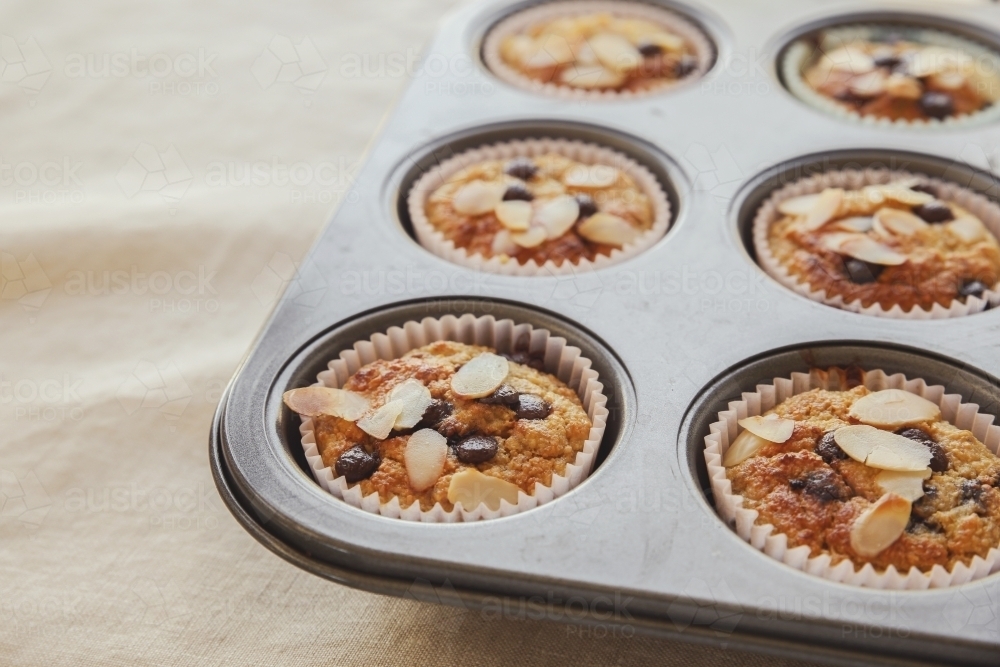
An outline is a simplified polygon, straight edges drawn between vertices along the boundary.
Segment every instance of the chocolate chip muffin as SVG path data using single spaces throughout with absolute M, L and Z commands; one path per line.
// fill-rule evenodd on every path
M 648 11 L 640 12 L 643 16 L 630 15 L 628 4 L 620 3 L 621 11 L 572 12 L 562 15 L 551 13 L 500 37 L 498 51 L 503 64 L 529 80 L 571 89 L 623 92 L 638 92 L 662 87 L 693 76 L 701 70 L 702 64 L 695 45 L 689 37 L 673 28 L 675 20 L 666 21 L 661 17 Z
M 491 348 L 441 340 L 410 351 L 395 360 L 377 360 L 358 369 L 340 389 L 317 386 L 286 391 L 284 402 L 294 411 L 312 419 L 317 447 L 322 460 L 351 486 L 360 486 L 364 497 L 377 493 L 381 504 L 396 498 L 404 509 L 417 502 L 424 512 L 438 505 L 450 512 L 458 503 L 468 512 L 483 503 L 493 511 L 499 508 L 501 499 L 517 505 L 519 492 L 534 496 L 536 484 L 551 485 L 554 474 L 562 475 L 583 448 L 593 426 L 576 393 L 557 378 L 543 371 L 542 359 L 529 353 L 526 342 L 508 356 L 497 355 Z
M 633 243 L 654 227 L 654 209 L 650 197 L 627 170 L 613 164 L 585 163 L 555 152 L 505 159 L 484 159 L 469 165 L 452 174 L 426 198 L 422 212 L 432 228 L 467 254 L 526 264 L 532 260 L 539 266 L 551 261 L 558 265 L 591 261 Z
M 787 536 L 789 548 L 807 546 L 812 557 L 828 554 L 834 566 L 847 558 L 857 569 L 868 563 L 881 572 L 891 566 L 904 574 L 914 567 L 927 574 L 936 564 L 950 571 L 959 561 L 968 565 L 974 556 L 985 557 L 990 549 L 1000 545 L 1000 459 L 972 434 L 943 420 L 938 404 L 901 389 L 872 391 L 861 385 L 845 390 L 814 389 L 792 396 L 761 416 L 738 421 L 743 429 L 721 459 L 734 493 L 743 497 L 743 508 L 758 511 L 756 525 L 773 525 L 775 533 Z
M 825 300 L 866 308 L 876 306 L 886 311 L 898 306 L 903 312 L 950 307 L 955 302 L 969 303 L 970 296 L 985 301 L 1000 279 L 1000 244 L 981 218 L 956 201 L 958 189 L 917 176 L 885 183 L 875 183 L 856 188 L 830 187 L 803 195 L 774 199 L 761 209 L 755 222 L 754 238 L 760 264 L 772 276 L 791 287 L 806 286 Z M 959 193 L 968 198 L 972 193 Z
M 894 122 L 935 122 L 959 119 L 979 113 L 993 106 L 1000 97 L 1000 79 L 996 56 L 983 47 L 942 32 L 904 27 L 860 27 L 831 29 L 817 34 L 813 43 L 803 42 L 792 47 L 784 72 L 790 88 L 808 101 L 817 96 L 848 115 L 864 118 Z

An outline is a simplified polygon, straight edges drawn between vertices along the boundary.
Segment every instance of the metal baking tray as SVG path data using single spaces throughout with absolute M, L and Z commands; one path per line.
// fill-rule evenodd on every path
M 832 583 L 790 568 L 745 544 L 714 512 L 701 457 L 708 420 L 729 401 L 759 381 L 815 366 L 861 364 L 940 382 L 991 414 L 1000 414 L 999 310 L 943 321 L 899 321 L 858 315 L 817 304 L 777 285 L 755 265 L 747 238 L 749 217 L 768 189 L 818 169 L 878 164 L 951 178 L 997 199 L 989 152 L 1000 143 L 1000 125 L 936 132 L 874 128 L 833 119 L 789 96 L 778 79 L 774 58 L 793 37 L 850 17 L 942 25 L 992 45 L 1000 43 L 1000 8 L 936 3 L 705 0 L 696 6 L 660 1 L 700 23 L 718 47 L 716 65 L 702 80 L 627 102 L 582 103 L 532 95 L 496 80 L 478 60 L 482 36 L 497 19 L 532 3 L 487 2 L 464 8 L 445 21 L 342 204 L 302 265 L 223 396 L 211 433 L 211 462 L 219 491 L 240 523 L 268 548 L 296 565 L 325 578 L 367 590 L 480 609 L 484 617 L 546 619 L 592 626 L 604 634 L 640 632 L 843 664 L 997 664 L 1000 647 L 1000 575 L 944 590 L 887 592 Z M 447 525 L 413 523 L 365 513 L 327 494 L 312 480 L 299 445 L 296 421 L 280 404 L 283 390 L 310 383 L 325 363 L 352 342 L 414 318 L 470 312 L 527 321 L 564 335 L 596 362 L 609 391 L 612 416 L 594 474 L 567 495 L 535 510 L 497 520 Z M 452 265 L 421 248 L 412 237 L 402 197 L 423 168 L 465 148 L 499 139 L 550 136 L 596 141 L 626 153 L 654 171 L 669 192 L 675 221 L 663 240 L 631 261 L 594 272 L 525 278 L 478 273 Z

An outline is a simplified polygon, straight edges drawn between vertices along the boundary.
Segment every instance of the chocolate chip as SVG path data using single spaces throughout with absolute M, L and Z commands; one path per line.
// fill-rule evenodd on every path
M 817 442 L 815 446 L 815 452 L 822 457 L 827 464 L 832 464 L 834 461 L 845 460 L 848 456 L 837 444 L 834 437 L 834 431 L 827 431 Z
M 689 54 L 685 54 L 680 58 L 676 64 L 674 73 L 676 78 L 682 78 L 689 75 L 696 70 L 698 66 L 698 62 L 697 58 Z
M 985 284 L 977 280 L 966 281 L 959 289 L 958 294 L 962 297 L 967 297 L 974 296 L 978 298 L 982 298 L 984 293 L 987 288 Z
M 874 64 L 878 67 L 884 67 L 892 69 L 900 65 L 902 61 L 898 56 L 890 55 L 886 55 L 874 59 Z
M 517 351 L 511 354 L 504 354 L 502 355 L 510 361 L 531 367 L 540 371 L 545 371 L 544 362 L 544 357 L 540 354 L 530 354 L 525 351 Z
M 876 281 L 884 268 L 879 265 L 866 262 L 853 258 L 844 258 L 844 265 L 845 271 L 850 281 L 856 284 L 868 284 Z
M 516 410 L 519 403 L 519 394 L 510 384 L 502 384 L 490 395 L 479 399 L 481 403 L 487 404 L 504 405 Z
M 948 469 L 949 463 L 949 459 L 946 450 L 939 444 L 929 434 L 922 430 L 917 428 L 903 428 L 894 432 L 897 434 L 924 445 L 931 451 L 931 456 L 930 467 L 933 472 L 943 472 Z
M 528 158 L 515 158 L 507 163 L 505 167 L 505 173 L 509 175 L 526 181 L 531 179 L 537 172 L 538 168 L 532 160 Z
M 503 196 L 503 201 L 514 200 L 532 201 L 534 197 L 530 191 L 523 185 L 514 183 L 508 186 Z
M 913 208 L 913 212 L 928 223 L 940 223 L 949 221 L 954 219 L 954 215 L 950 207 L 942 202 L 938 201 L 934 201 Z
M 800 490 L 822 502 L 829 502 L 835 500 L 845 500 L 850 497 L 850 492 L 840 477 L 835 471 L 828 469 L 821 469 L 809 473 L 801 478 L 789 480 L 789 484 L 793 490 Z
M 551 405 L 539 397 L 531 394 L 521 394 L 519 397 L 519 404 L 517 410 L 517 419 L 535 420 L 547 418 L 551 411 Z
M 597 212 L 598 208 L 592 197 L 586 194 L 576 194 L 575 198 L 579 206 L 580 213 L 579 214 L 578 220 L 590 217 Z
M 454 409 L 452 404 L 446 401 L 439 399 L 434 399 L 425 410 L 420 421 L 415 427 L 418 431 L 421 428 L 433 428 L 440 424 L 446 418 L 451 415 Z
M 355 445 L 341 454 L 335 464 L 335 470 L 338 476 L 344 476 L 349 483 L 358 482 L 371 476 L 378 468 L 381 462 L 381 456 L 376 452 L 370 453 L 360 445 Z
M 637 49 L 645 57 L 650 57 L 658 55 L 663 52 L 663 48 L 657 44 L 648 42 L 638 44 Z
M 909 187 L 910 190 L 917 192 L 920 192 L 928 194 L 937 198 L 938 194 L 937 189 L 933 186 L 928 184 L 918 183 Z
M 982 497 L 985 490 L 981 484 L 976 480 L 963 480 L 961 486 L 962 502 L 972 502 L 982 505 Z
M 924 114 L 931 118 L 942 119 L 954 114 L 954 103 L 952 97 L 946 93 L 934 92 L 925 92 L 921 97 L 919 101 L 919 105 Z
M 491 459 L 496 455 L 498 448 L 498 442 L 497 437 L 481 435 L 472 435 L 459 440 L 454 446 L 454 452 L 459 461 L 464 463 L 475 464 L 481 463 Z

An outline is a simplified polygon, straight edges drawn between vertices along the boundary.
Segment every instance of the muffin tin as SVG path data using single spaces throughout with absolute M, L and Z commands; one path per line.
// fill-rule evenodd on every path
M 300 268 L 310 284 L 293 281 L 224 394 L 211 431 L 211 463 L 220 493 L 241 525 L 276 554 L 321 577 L 367 590 L 462 606 L 488 618 L 548 619 L 595 627 L 592 636 L 641 632 L 842 664 L 995 664 L 1000 645 L 1000 574 L 954 588 L 889 592 L 833 583 L 787 567 L 746 544 L 715 515 L 701 455 L 708 421 L 723 405 L 757 382 L 815 367 L 855 363 L 937 381 L 990 414 L 1000 414 L 1000 359 L 995 342 L 1000 323 L 998 310 L 941 321 L 895 321 L 846 312 L 810 301 L 780 286 L 755 265 L 748 233 L 753 210 L 771 187 L 824 168 L 881 163 L 956 180 L 996 200 L 1000 194 L 985 158 L 1000 141 L 1000 125 L 924 133 L 916 129 L 878 129 L 841 121 L 805 106 L 781 87 L 774 60 L 787 42 L 808 28 L 877 16 L 927 23 L 941 17 L 962 34 L 995 44 L 1000 36 L 1000 10 L 992 5 L 866 3 L 706 0 L 696 6 L 663 3 L 699 23 L 717 44 L 718 62 L 702 80 L 632 101 L 574 103 L 530 94 L 500 82 L 480 65 L 422 70 L 409 85 L 347 197 Z M 490 314 L 549 329 L 584 350 L 604 379 L 612 417 L 592 476 L 558 500 L 514 516 L 465 524 L 420 524 L 366 513 L 332 497 L 311 478 L 298 442 L 298 418 L 281 407 L 282 391 L 311 383 L 324 364 L 352 342 L 411 319 L 449 314 Z M 520 277 L 478 273 L 450 264 L 419 247 L 407 226 L 406 189 L 427 165 L 479 143 L 529 136 L 551 136 L 601 142 L 645 164 L 665 185 L 675 218 L 666 236 L 644 254 L 606 269 L 555 276 Z M 484 2 L 449 17 L 426 51 L 438 62 L 477 62 L 482 36 L 497 19 L 532 3 Z

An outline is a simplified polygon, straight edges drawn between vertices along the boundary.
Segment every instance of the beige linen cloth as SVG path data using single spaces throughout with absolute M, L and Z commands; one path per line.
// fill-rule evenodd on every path
M 335 585 L 299 570 L 264 549 L 233 520 L 215 492 L 207 460 L 208 429 L 221 390 L 333 208 L 344 195 L 366 147 L 407 77 L 378 63 L 389 56 L 412 60 L 454 0 L 359 0 L 327 2 L 13 2 L 0 5 L 0 212 L 0 323 L 0 665 L 372 665 L 498 665 L 781 664 L 781 660 L 632 636 L 610 636 L 551 623 L 484 618 L 479 612 L 378 596 Z M 368 57 L 366 75 L 344 65 Z

